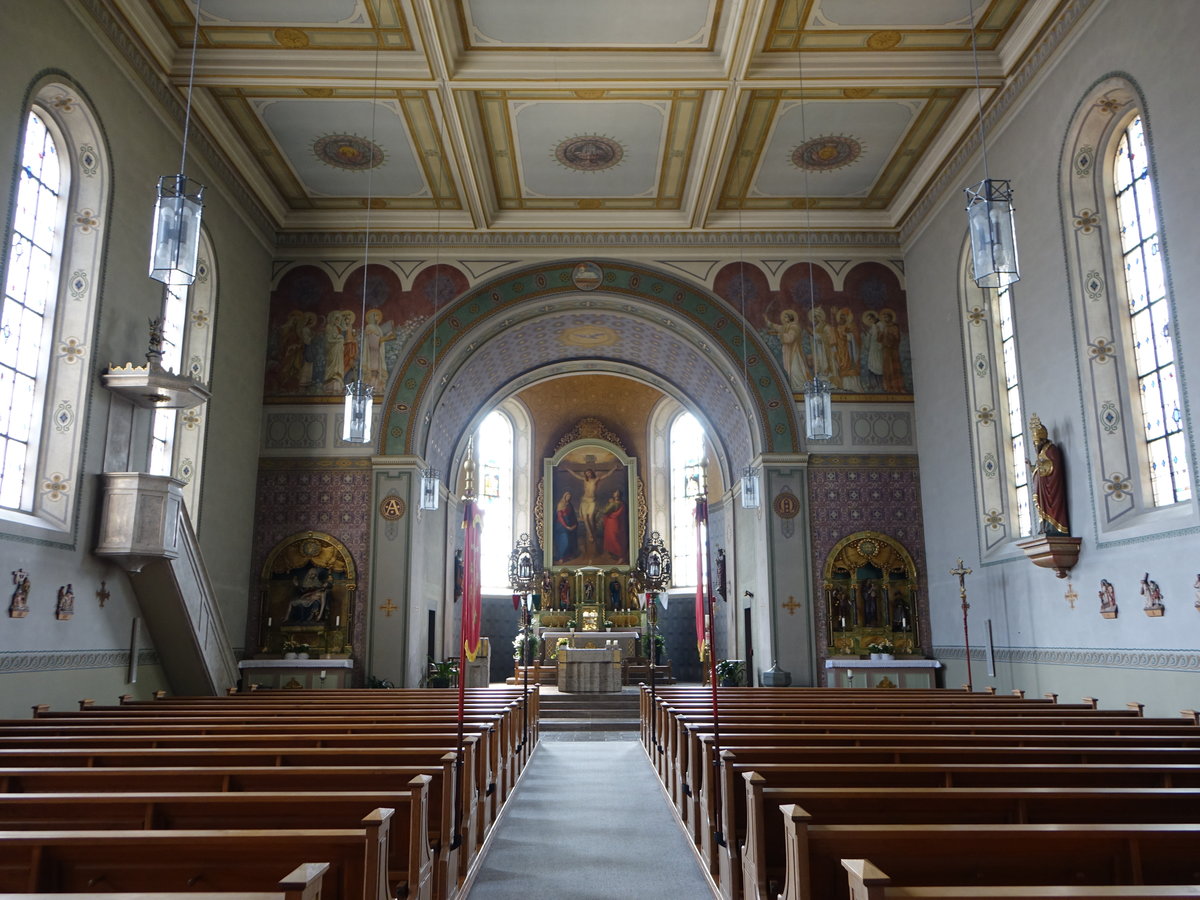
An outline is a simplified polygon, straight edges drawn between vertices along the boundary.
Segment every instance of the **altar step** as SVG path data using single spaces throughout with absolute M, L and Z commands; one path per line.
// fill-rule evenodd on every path
M 568 694 L 542 693 L 539 699 L 539 728 L 544 731 L 637 731 L 639 722 L 639 695 L 634 691 L 617 694 Z

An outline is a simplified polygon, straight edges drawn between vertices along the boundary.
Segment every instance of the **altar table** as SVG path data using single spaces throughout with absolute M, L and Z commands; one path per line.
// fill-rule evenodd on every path
M 621 650 L 615 646 L 592 648 L 561 648 L 558 654 L 558 688 L 560 692 L 585 692 L 589 693 L 620 692 L 622 687 Z

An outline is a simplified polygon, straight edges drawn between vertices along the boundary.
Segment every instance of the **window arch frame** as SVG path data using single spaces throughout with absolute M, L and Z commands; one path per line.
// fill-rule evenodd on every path
M 202 226 L 197 266 L 196 279 L 187 291 L 180 366 L 189 376 L 210 387 L 219 283 L 214 251 L 209 231 Z M 170 475 L 183 481 L 182 495 L 194 526 L 198 526 L 208 418 L 207 413 L 211 399 L 202 404 L 176 412 L 171 447 Z M 150 439 L 153 445 L 153 421 L 159 411 L 155 411 L 151 424 Z
M 969 240 L 964 240 L 959 267 L 960 321 L 969 412 L 979 545 L 983 559 L 1023 556 L 1016 542 L 1030 538 L 1034 529 L 1031 510 L 1030 532 L 1024 534 L 1021 527 L 1019 489 L 1006 375 L 997 290 L 977 287 L 972 274 Z M 1026 415 L 1023 391 L 1020 386 L 1020 367 L 1015 320 L 1012 325 L 1022 425 Z M 1027 470 L 1025 488 L 1030 491 L 1030 477 Z
M 111 204 L 111 169 L 107 144 L 94 109 L 81 90 L 61 72 L 49 72 L 31 83 L 20 111 L 21 135 L 30 114 L 36 110 L 59 140 L 59 157 L 67 188 L 61 193 L 66 211 L 58 243 L 57 273 L 44 382 L 37 445 L 27 463 L 34 480 L 33 500 L 26 510 L 0 509 L 0 533 L 71 546 L 77 523 L 83 469 L 97 323 L 99 289 Z M 5 245 L 10 247 L 17 197 L 14 189 L 5 220 Z M 18 184 L 24 141 L 23 136 L 15 154 L 12 185 Z M 0 259 L 0 278 L 7 279 L 8 251 Z
M 1140 114 L 1145 131 L 1152 202 L 1158 222 L 1159 254 L 1163 268 L 1167 307 L 1173 326 L 1170 338 L 1178 362 L 1182 343 L 1155 159 L 1150 114 L 1139 87 L 1128 74 L 1116 73 L 1099 80 L 1081 97 L 1065 136 L 1059 170 L 1060 206 L 1088 453 L 1080 454 L 1085 465 L 1098 544 L 1183 528 L 1194 529 L 1200 522 L 1195 486 L 1195 449 L 1190 439 L 1185 446 L 1192 475 L 1191 499 L 1157 507 L 1153 505 L 1137 387 L 1123 269 L 1112 165 L 1118 144 L 1127 123 Z M 1183 368 L 1176 364 L 1184 422 L 1190 420 Z

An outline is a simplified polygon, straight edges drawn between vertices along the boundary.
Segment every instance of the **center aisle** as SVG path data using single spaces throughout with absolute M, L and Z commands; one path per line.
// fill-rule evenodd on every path
M 660 896 L 698 900 L 714 896 L 693 850 L 682 831 L 639 743 L 634 741 L 541 741 L 503 815 L 468 895 L 469 900 L 602 900 Z

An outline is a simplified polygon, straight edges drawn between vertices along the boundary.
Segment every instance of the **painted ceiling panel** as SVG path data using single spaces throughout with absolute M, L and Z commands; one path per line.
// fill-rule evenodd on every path
M 669 104 L 663 101 L 595 102 L 524 102 L 511 105 L 524 196 L 559 197 L 652 197 L 656 187 L 658 165 L 669 112 Z M 556 165 L 546 166 L 547 157 Z
M 409 134 L 398 107 L 385 102 L 338 100 L 278 100 L 257 101 L 255 106 L 267 130 L 278 146 L 284 148 L 289 163 L 303 186 L 312 194 L 328 197 L 365 196 L 368 176 L 373 195 L 402 198 L 428 195 L 428 190 L 420 171 Z
M 202 26 L 212 24 L 275 25 L 280 23 L 281 18 L 296 27 L 316 25 L 363 26 L 370 23 L 366 3 L 361 0 L 289 0 L 285 5 L 276 0 L 204 0 L 201 9 Z
M 757 196 L 864 197 L 878 178 L 887 160 L 885 155 L 898 143 L 915 118 L 917 109 L 911 101 L 856 101 L 801 102 L 791 101 L 781 104 L 776 116 L 772 133 L 767 139 L 759 170 L 753 182 L 752 193 Z
M 815 0 L 809 21 L 810 27 L 855 28 L 878 28 L 901 29 L 913 28 L 964 27 L 969 9 L 962 0 L 927 0 L 921 3 L 898 3 L 893 0 Z
M 204 0 L 196 57 L 194 114 L 279 231 L 356 228 L 346 212 L 364 207 L 369 171 L 376 228 L 409 231 L 448 227 L 478 232 L 589 231 L 600 228 L 679 232 L 831 227 L 875 231 L 899 228 L 956 153 L 975 142 L 976 77 L 985 108 L 1024 67 L 1042 65 L 1036 42 L 1062 42 L 1093 0 L 973 0 L 973 12 L 964 0 L 292 0 Z M 121 49 L 156 67 L 185 104 L 196 0 L 106 0 L 135 38 Z M 363 168 L 376 157 L 365 141 L 379 146 L 383 162 Z M 792 227 L 790 210 L 813 212 Z M 374 125 L 363 115 L 379 99 Z M 449 224 L 438 213 L 459 210 Z M 801 118 L 798 99 L 812 101 Z
M 701 48 L 708 46 L 720 0 L 655 0 L 651 4 L 641 0 L 593 0 L 564 4 L 563 0 L 467 0 L 461 7 L 468 45 L 475 49 L 500 49 L 520 47 L 582 47 Z

